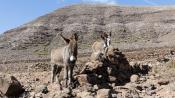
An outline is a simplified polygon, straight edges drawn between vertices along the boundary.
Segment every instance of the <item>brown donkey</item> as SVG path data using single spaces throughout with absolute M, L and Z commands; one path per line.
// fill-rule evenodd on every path
M 106 55 L 107 49 L 111 44 L 111 33 L 110 31 L 109 35 L 105 33 L 104 32 L 101 36 L 102 40 L 100 41 L 93 42 L 95 43 L 92 45 L 92 49 L 93 53 L 97 52 L 104 53 L 102 54 Z
M 51 59 L 52 73 L 51 80 L 52 84 L 55 80 L 56 77 L 57 83 L 58 81 L 61 87 L 61 80 L 59 80 L 59 76 L 62 69 L 63 67 L 64 69 L 64 78 L 66 85 L 66 87 L 71 86 L 71 84 L 73 80 L 73 69 L 75 65 L 77 58 L 78 48 L 77 43 L 78 37 L 76 33 L 72 35 L 69 39 L 64 37 L 61 33 L 60 35 L 64 40 L 66 42 L 66 46 L 57 48 L 52 50 L 51 51 Z

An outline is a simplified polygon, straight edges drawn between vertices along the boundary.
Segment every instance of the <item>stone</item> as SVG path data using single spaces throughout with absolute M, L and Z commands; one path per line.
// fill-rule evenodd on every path
M 143 82 L 145 82 L 147 80 L 146 77 L 140 77 L 139 80 Z
M 43 94 L 41 92 L 36 94 L 35 94 L 34 98 L 43 98 Z
M 150 72 L 151 67 L 145 62 L 140 61 L 139 63 L 139 61 L 134 63 L 132 62 L 130 62 L 131 66 L 131 70 L 133 74 L 139 73 L 144 74 L 148 74 L 149 70 Z
M 100 89 L 97 91 L 97 95 L 96 98 L 110 98 L 111 96 L 111 90 L 109 89 Z
M 51 98 L 71 98 L 70 90 L 67 88 L 65 88 L 61 91 L 57 91 L 53 94 Z
M 146 93 L 151 96 L 154 94 L 156 94 L 155 90 L 150 90 L 152 91 L 147 91 Z
M 35 92 L 39 93 L 40 92 L 44 94 L 47 94 L 49 92 L 47 86 L 48 85 L 40 85 L 37 87 L 36 88 Z
M 140 91 L 144 90 L 143 89 L 142 87 L 138 85 L 137 87 L 136 85 L 136 89 Z
M 97 80 L 98 81 L 96 76 L 92 74 L 82 74 L 80 75 L 79 75 L 76 77 L 78 81 L 80 83 L 80 87 L 81 86 L 88 84 L 96 84 Z
M 6 79 L 1 77 L 0 78 L 0 91 L 2 94 L 8 96 L 6 97 L 13 96 L 18 96 L 24 92 L 24 90 L 21 84 L 14 76 L 11 76 Z
M 132 89 L 133 90 L 129 89 L 131 90 L 126 91 L 123 97 L 126 98 L 140 98 L 139 95 L 139 94 L 136 90 Z
M 28 98 L 35 98 L 35 92 L 30 92 L 30 97 Z
M 117 95 L 118 94 L 112 94 L 111 97 L 114 98 L 118 98 Z
M 95 85 L 93 86 L 94 90 L 98 90 L 99 89 L 98 85 Z
M 160 85 L 165 85 L 169 84 L 169 81 L 167 80 L 159 80 L 158 83 Z
M 76 98 L 94 98 L 91 94 L 90 92 L 84 91 L 83 92 L 77 93 L 77 94 Z
M 134 82 L 138 82 L 139 80 L 139 76 L 135 74 L 130 77 L 130 81 L 134 83 Z
M 82 75 L 78 75 L 77 78 L 80 84 L 80 86 L 86 85 L 86 84 L 90 82 L 88 81 L 87 76 L 88 78 L 87 74 L 80 74 Z
M 109 81 L 112 82 L 116 82 L 117 78 L 113 76 L 109 76 Z

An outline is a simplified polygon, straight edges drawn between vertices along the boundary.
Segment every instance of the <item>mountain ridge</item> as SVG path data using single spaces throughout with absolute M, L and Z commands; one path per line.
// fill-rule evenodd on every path
M 20 58 L 25 56 L 20 56 L 21 54 L 26 55 L 31 55 L 33 59 L 33 56 L 36 55 L 36 58 L 43 56 L 44 57 L 49 57 L 49 53 L 50 49 L 55 47 L 64 45 L 63 41 L 61 40 L 59 36 L 55 36 L 62 31 L 64 35 L 68 37 L 72 33 L 78 33 L 79 37 L 79 49 L 80 53 L 91 52 L 91 46 L 93 42 L 100 38 L 100 32 L 112 32 L 112 44 L 120 49 L 129 49 L 131 50 L 143 48 L 168 47 L 175 47 L 175 40 L 173 39 L 175 36 L 174 32 L 175 30 L 175 9 L 172 7 L 130 7 L 122 6 L 100 5 L 96 5 L 82 4 L 84 5 L 78 4 L 80 5 L 73 5 L 64 7 L 47 14 L 36 19 L 19 27 L 10 30 L 1 35 L 0 40 L 0 50 L 3 53 L 7 53 L 3 51 L 7 51 L 13 55 Z

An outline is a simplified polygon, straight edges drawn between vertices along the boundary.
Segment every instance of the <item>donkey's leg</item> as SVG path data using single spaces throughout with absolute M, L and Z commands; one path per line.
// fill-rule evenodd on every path
M 57 65 L 56 72 L 56 82 L 59 83 L 60 79 L 59 79 L 61 71 L 62 71 L 62 66 L 61 65 Z
M 68 85 L 69 89 L 71 85 L 70 72 L 71 74 L 70 69 L 70 68 L 69 66 L 68 75 Z
M 106 59 L 107 57 L 108 47 L 105 47 L 104 50 L 104 55 Z
M 57 66 L 56 64 L 52 64 L 51 67 L 51 83 L 54 83 L 56 74 Z
M 66 86 L 67 89 L 68 83 L 68 66 L 64 66 L 64 78 Z
M 72 85 L 73 81 L 73 68 L 75 67 L 71 66 L 69 68 L 69 87 L 70 85 L 72 89 L 72 87 L 73 83 Z
M 56 81 L 59 85 L 60 86 L 60 90 L 62 90 L 62 86 L 60 76 L 61 72 L 63 67 L 59 65 L 57 67 L 57 72 L 55 73 L 57 73 L 56 77 Z

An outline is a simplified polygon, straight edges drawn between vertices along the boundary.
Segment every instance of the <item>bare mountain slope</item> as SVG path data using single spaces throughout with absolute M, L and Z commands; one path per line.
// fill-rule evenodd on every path
M 62 31 L 64 35 L 68 36 L 72 33 L 75 32 L 79 34 L 80 53 L 84 53 L 90 51 L 91 45 L 95 40 L 99 38 L 100 31 L 108 32 L 112 32 L 113 38 L 113 44 L 121 49 L 136 49 L 143 48 L 156 47 L 175 46 L 175 42 L 174 38 L 175 34 L 175 8 L 173 7 L 126 7 L 103 5 L 73 5 L 69 6 L 56 10 L 49 14 L 42 16 L 37 19 L 33 21 L 16 28 L 8 31 L 1 35 L 0 40 L 0 51 L 1 55 L 0 59 L 7 59 L 14 60 L 18 59 L 21 60 L 43 58 L 47 58 L 49 53 L 48 50 L 52 47 L 59 46 L 63 43 L 59 36 L 55 36 Z M 55 31 L 56 28 L 59 31 Z

